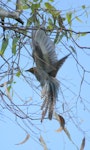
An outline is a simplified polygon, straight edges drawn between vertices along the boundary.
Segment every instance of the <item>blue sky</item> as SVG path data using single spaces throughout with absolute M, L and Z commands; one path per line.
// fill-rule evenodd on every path
M 58 103 L 57 101 L 56 110 L 57 112 L 62 114 L 65 119 L 66 123 L 66 127 L 68 130 L 70 134 L 72 139 L 77 146 L 80 147 L 83 138 L 85 135 L 86 141 L 85 150 L 88 150 L 90 147 L 89 145 L 90 141 L 90 116 L 89 114 L 90 110 L 88 110 L 90 103 L 90 97 L 89 86 L 85 81 L 83 84 L 81 90 L 81 99 L 79 98 L 78 100 L 78 94 L 80 90 L 80 85 L 82 78 L 81 78 L 83 75 L 83 71 L 78 64 L 78 67 L 77 64 L 71 55 L 57 75 L 57 78 L 60 82 L 60 86 L 61 88 L 59 92 Z M 36 120 L 30 121 L 37 126 L 36 127 L 35 127 L 31 124 L 30 124 L 24 120 L 18 119 L 18 121 L 30 135 L 30 139 L 24 144 L 20 145 L 15 144 L 19 143 L 24 140 L 26 136 L 26 132 L 17 125 L 15 116 L 10 112 L 7 110 L 3 110 L 1 115 L 0 116 L 0 144 L 1 149 L 7 150 L 26 150 L 24 149 L 31 150 L 43 150 L 43 148 L 38 141 L 36 137 L 38 137 L 42 135 L 46 143 L 49 150 L 57 150 L 61 149 L 70 150 L 68 149 L 76 150 L 76 148 L 63 131 L 59 133 L 55 132 L 60 126 L 58 122 L 59 121 L 54 120 L 50 121 L 45 119 L 42 125 L 39 120 L 35 121 Z M 22 51 L 21 64 L 21 68 L 23 72 L 27 77 L 29 84 L 26 83 L 25 79 L 21 77 L 22 78 L 15 77 L 16 84 L 13 84 L 13 90 L 11 94 L 14 95 L 13 100 L 16 103 L 21 105 L 23 100 L 29 101 L 30 106 L 30 110 L 26 109 L 26 107 L 20 107 L 20 109 L 23 109 L 26 113 L 27 111 L 30 113 L 30 117 L 32 118 L 34 117 L 39 118 L 41 113 L 40 106 L 42 102 L 40 98 L 40 88 L 38 88 L 39 84 L 36 80 L 34 76 L 30 74 L 26 74 L 24 71 L 25 70 L 29 67 L 33 67 L 33 61 L 30 56 L 27 60 L 26 56 L 28 56 L 27 52 L 23 49 Z M 64 0 L 59 2 L 57 1 L 53 2 L 54 6 L 60 10 L 62 10 L 62 14 L 64 14 L 70 10 L 70 11 L 79 10 L 82 5 L 90 6 L 89 1 L 83 0 L 79 0 L 78 2 L 73 0 L 69 0 L 67 1 Z M 82 22 L 79 22 L 75 20 L 72 26 L 74 30 L 78 32 L 81 31 L 90 31 L 90 15 L 89 17 L 90 12 L 88 8 L 88 15 L 87 19 L 84 14 L 81 18 Z M 90 65 L 89 67 L 90 61 L 89 57 L 90 53 L 89 50 L 83 50 L 76 47 L 75 48 L 77 52 L 77 56 L 78 62 L 84 66 L 87 70 L 90 70 Z M 90 35 L 89 35 L 81 37 L 78 41 L 77 41 L 79 45 L 84 46 L 89 46 L 90 48 Z M 67 52 L 64 47 L 59 47 L 62 45 L 60 44 L 61 45 L 56 45 L 56 52 L 60 52 L 58 56 L 58 58 L 60 58 L 66 54 Z M 85 76 L 85 80 L 89 82 L 90 84 L 90 74 L 86 72 Z M 10 46 L 5 54 L 9 56 L 10 52 Z M 65 110 L 63 113 L 62 104 L 64 104 Z M 24 121 L 28 124 L 28 128 L 24 125 Z M 32 52 L 29 45 L 28 48 L 29 49 L 31 54 Z M 74 13 L 77 14 L 82 12 L 78 11 Z M 22 101 L 18 98 L 22 96 Z M 61 90 L 64 94 L 64 99 L 63 96 Z M 87 51 L 88 55 L 85 55 Z M 76 102 L 77 100 L 77 104 L 76 106 Z M 38 107 L 35 105 L 39 105 Z M 39 129 L 35 128 L 38 127 Z M 70 44 L 72 43 L 67 43 Z M 64 53 L 63 51 L 64 48 Z M 33 131 L 30 130 L 32 129 Z

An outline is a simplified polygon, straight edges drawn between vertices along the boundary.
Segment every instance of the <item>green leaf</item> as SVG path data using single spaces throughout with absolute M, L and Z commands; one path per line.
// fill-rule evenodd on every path
M 10 93 L 11 86 L 11 85 L 7 87 L 7 88 Z
M 21 4 L 23 4 L 19 6 L 20 8 L 20 10 L 25 10 L 31 8 L 26 4 L 31 2 L 28 2 L 28 0 L 21 0 Z
M 53 23 L 52 18 L 48 18 L 49 25 L 50 23 L 52 26 Z
M 71 27 L 71 25 L 72 13 L 70 12 L 66 14 L 66 19 L 67 17 L 68 25 L 69 23 Z
M 85 9 L 87 7 L 84 5 L 82 5 L 82 8 Z
M 82 20 L 80 18 L 76 17 L 75 17 L 77 21 L 81 22 L 82 24 Z
M 33 0 L 33 2 L 39 2 L 37 1 L 42 2 L 42 0 L 41 0 Z
M 33 0 L 34 2 L 38 2 L 38 0 Z
M 23 5 L 25 6 L 22 6 L 23 11 L 24 10 L 29 9 L 29 6 L 27 5 Z
M 27 21 L 27 25 L 25 26 L 30 26 L 31 25 L 33 21 L 33 17 L 31 16 Z
M 46 8 L 49 9 L 53 9 L 54 8 L 50 3 L 46 2 L 45 5 Z
M 58 23 L 61 28 L 65 28 L 63 23 L 64 19 L 64 17 L 63 19 L 59 13 L 59 15 L 57 19 Z
M 47 30 L 53 30 L 53 26 L 49 25 L 47 26 Z
M 16 52 L 16 48 L 18 40 L 18 39 L 19 38 L 15 37 L 12 42 L 12 52 L 15 56 Z
M 0 51 L 0 57 L 2 54 L 1 49 Z
M 21 73 L 19 70 L 16 74 L 17 78 L 18 77 L 22 74 Z
M 36 12 L 34 11 L 37 10 L 39 7 L 40 9 L 40 3 L 36 3 L 38 4 L 32 4 L 31 7 L 32 12 Z
M 8 38 L 7 38 L 3 40 L 2 43 L 1 50 L 0 51 L 0 55 L 3 55 L 8 45 Z
M 55 45 L 57 43 L 58 43 L 60 37 L 59 36 L 60 33 L 58 31 L 54 40 Z
M 54 0 L 49 0 L 50 2 L 54 2 Z
M 53 20 L 50 18 L 48 18 L 48 27 L 46 27 L 50 30 L 54 29 L 53 28 Z
M 62 40 L 63 36 L 64 38 L 64 33 L 62 32 L 60 36 L 59 40 Z
M 81 36 L 86 36 L 88 34 L 86 33 L 81 33 Z
M 71 46 L 70 45 L 71 50 L 76 54 L 77 54 L 75 49 Z
M 46 2 L 45 5 L 45 6 L 49 13 L 53 15 L 53 17 L 59 18 L 57 17 L 61 14 L 60 13 L 58 10 L 57 11 L 55 7 L 50 4 L 51 3 Z

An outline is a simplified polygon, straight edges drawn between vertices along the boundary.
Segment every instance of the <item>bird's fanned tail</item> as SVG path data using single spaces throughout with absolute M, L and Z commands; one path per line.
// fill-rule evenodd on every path
M 44 110 L 42 111 L 42 115 L 41 122 L 42 122 L 48 110 L 48 117 L 51 121 L 52 118 L 54 109 L 58 95 L 59 87 L 59 81 L 52 77 L 47 80 L 46 81 L 45 85 L 43 86 L 42 93 L 42 97 L 44 100 L 44 101 L 41 107 L 41 110 Z

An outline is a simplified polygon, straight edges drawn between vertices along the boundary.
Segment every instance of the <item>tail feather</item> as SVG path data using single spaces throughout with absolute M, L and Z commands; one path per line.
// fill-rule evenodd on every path
M 49 110 L 48 117 L 51 121 L 53 115 L 54 107 L 54 103 L 51 102 L 50 107 L 49 105 Z
M 42 115 L 41 121 L 43 121 L 44 118 L 48 110 L 48 117 L 51 121 L 53 115 L 54 107 L 56 103 L 57 97 L 58 96 L 59 84 L 58 80 L 56 80 L 56 79 L 51 77 L 51 79 L 50 77 L 47 81 L 46 79 L 46 82 L 43 88 L 44 92 L 43 95 L 44 101 L 41 108 L 43 110 Z

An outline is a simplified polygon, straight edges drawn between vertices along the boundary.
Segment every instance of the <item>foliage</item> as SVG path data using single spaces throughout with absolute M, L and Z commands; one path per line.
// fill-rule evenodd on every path
M 84 84 L 86 88 L 90 86 L 90 83 L 87 77 L 90 73 L 90 69 L 86 68 L 81 60 L 77 59 L 83 57 L 88 57 L 90 54 L 89 50 L 90 46 L 84 45 L 85 44 L 79 45 L 78 41 L 90 36 L 90 31 L 81 31 L 74 27 L 74 24 L 77 24 L 78 26 L 84 22 L 83 17 L 88 18 L 88 14 L 89 8 L 84 5 L 82 5 L 80 9 L 65 10 L 67 11 L 63 12 L 63 10 L 58 10 L 55 5 L 55 0 L 49 0 L 45 2 L 42 0 L 35 0 L 32 2 L 27 0 L 23 0 L 20 4 L 13 4 L 13 0 L 5 2 L 0 2 L 1 7 L 9 12 L 9 13 L 17 11 L 16 6 L 18 6 L 19 13 L 20 13 L 18 18 L 7 17 L 3 18 L 1 17 L 0 25 L 1 29 L 0 40 L 0 54 L 1 58 L 0 63 L 0 75 L 1 81 L 0 88 L 1 86 L 0 95 L 1 99 L 0 100 L 0 107 L 4 110 L 9 110 L 17 119 L 15 120 L 20 127 L 24 130 L 27 135 L 24 141 L 18 144 L 24 144 L 30 138 L 37 134 L 33 132 L 38 132 L 38 138 L 41 144 L 43 145 L 44 149 L 47 149 L 47 145 L 43 138 L 39 133 L 40 128 L 36 125 L 36 121 L 40 123 L 41 112 L 40 107 L 42 102 L 40 100 L 40 87 L 36 86 L 39 84 L 35 81 L 32 82 L 33 76 L 26 73 L 27 67 L 32 67 L 33 63 L 32 52 L 31 36 L 31 32 L 33 29 L 34 24 L 37 29 L 43 26 L 44 23 L 46 33 L 49 35 L 56 45 L 58 55 L 70 53 L 72 54 L 71 58 L 71 62 L 68 64 L 75 64 L 72 68 L 76 67 L 77 73 L 79 77 L 78 90 L 73 88 L 70 81 L 66 86 L 63 80 L 59 79 L 61 86 L 59 99 L 63 99 L 59 102 L 60 110 L 56 109 L 57 113 L 59 110 L 59 121 L 61 125 L 59 130 L 59 132 L 64 130 L 70 140 L 73 141 L 69 133 L 71 133 L 63 126 L 67 126 L 66 120 L 68 120 L 78 128 L 80 120 L 75 117 L 76 106 L 78 111 L 82 104 L 84 108 L 89 114 L 90 110 L 90 104 L 88 98 L 85 100 L 84 94 L 82 93 Z M 68 100 L 74 100 L 73 104 L 69 106 L 69 101 L 66 100 L 67 96 L 65 95 L 70 95 Z M 83 150 L 85 146 L 85 139 L 83 139 L 81 146 L 81 150 Z M 31 96 L 32 89 L 36 97 Z M 18 91 L 18 84 L 22 90 Z M 27 91 L 28 85 L 29 87 L 30 93 Z M 19 120 L 24 123 L 19 124 Z M 27 93 L 29 98 L 26 98 Z M 22 81 L 23 85 L 19 83 Z M 39 99 L 36 100 L 37 95 Z M 67 110 L 66 104 L 69 108 Z M 8 7 L 9 5 L 14 7 Z M 25 89 L 21 88 L 25 86 Z M 73 72 L 71 70 L 71 75 Z M 57 120 L 57 116 L 55 119 Z M 75 107 L 73 108 L 70 107 Z

